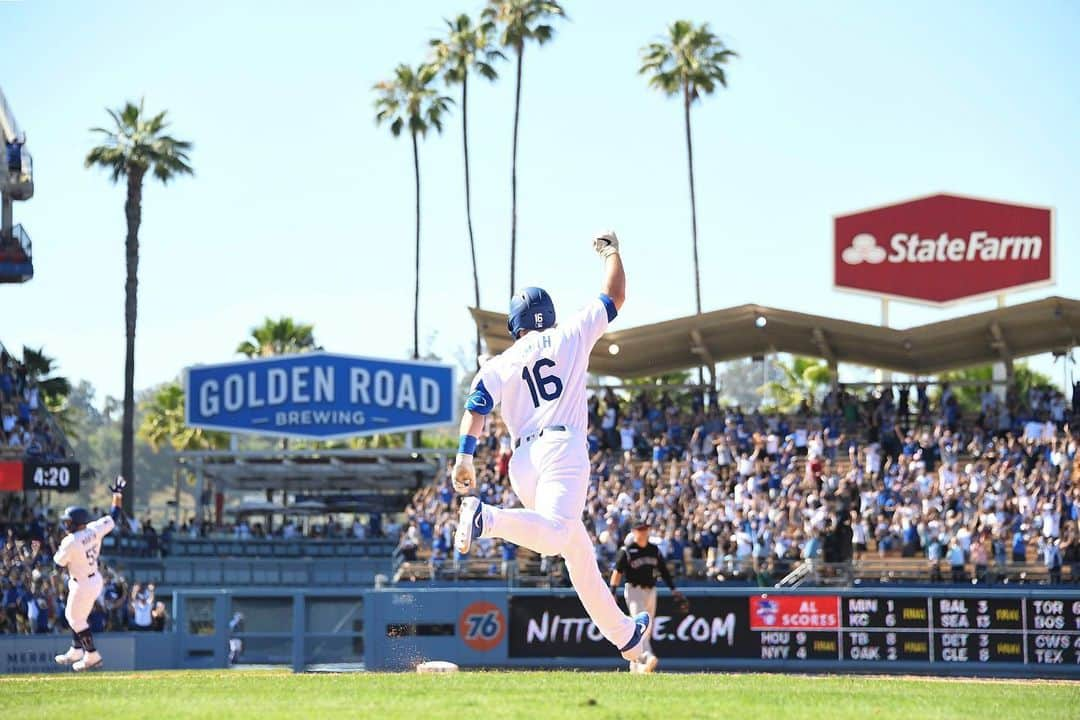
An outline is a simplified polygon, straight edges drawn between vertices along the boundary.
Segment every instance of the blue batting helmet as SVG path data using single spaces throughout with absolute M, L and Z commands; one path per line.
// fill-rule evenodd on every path
M 511 335 L 516 339 L 522 330 L 540 330 L 549 328 L 554 326 L 556 319 L 554 304 L 550 296 L 545 290 L 535 287 L 527 287 L 515 295 L 511 300 L 508 318 L 508 329 Z
M 90 514 L 85 508 L 77 506 L 69 506 L 64 511 L 61 517 L 61 522 L 66 532 L 72 532 L 89 523 L 90 519 Z

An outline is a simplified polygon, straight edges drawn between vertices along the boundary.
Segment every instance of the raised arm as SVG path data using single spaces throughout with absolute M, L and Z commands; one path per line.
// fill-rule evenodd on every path
M 110 514 L 114 525 L 120 525 L 123 514 L 122 506 L 123 504 L 123 493 L 126 486 L 126 481 L 123 477 L 118 475 L 114 484 L 109 486 L 112 496 L 112 500 Z M 110 532 L 112 528 L 110 528 L 106 532 Z
M 619 251 L 619 242 L 616 235 L 612 230 L 598 235 L 593 240 L 594 250 L 603 258 L 604 266 L 604 275 L 601 292 L 611 299 L 617 310 L 620 310 L 625 300 L 625 289 L 626 283 L 625 274 Z
M 473 463 L 473 457 L 476 451 L 479 437 L 484 425 L 485 416 L 493 410 L 501 393 L 501 385 L 497 373 L 487 372 L 482 368 L 474 380 L 470 393 L 466 399 L 464 412 L 460 424 L 460 436 L 459 445 L 452 474 L 452 484 L 457 493 L 468 494 L 474 490 L 476 475 Z M 491 385 L 495 395 L 490 391 L 486 385 Z

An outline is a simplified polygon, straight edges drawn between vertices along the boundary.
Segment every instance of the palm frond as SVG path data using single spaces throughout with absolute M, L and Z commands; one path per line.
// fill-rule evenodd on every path
M 122 108 L 106 110 L 116 125 L 116 131 L 109 131 L 99 127 L 91 128 L 91 132 L 103 134 L 103 144 L 91 149 L 85 160 L 85 167 L 99 166 L 109 170 L 113 183 L 137 170 L 140 174 L 150 169 L 153 176 L 166 184 L 177 175 L 194 175 L 188 153 L 193 146 L 190 142 L 177 139 L 163 132 L 169 125 L 166 111 L 162 111 L 149 118 L 145 117 L 145 103 L 141 99 L 138 105 L 128 101 Z
M 668 26 L 668 34 L 663 40 L 650 43 L 642 48 L 639 74 L 649 75 L 649 86 L 659 90 L 670 96 L 685 90 L 687 99 L 692 102 L 715 91 L 717 85 L 727 88 L 727 78 L 722 66 L 738 54 L 725 46 L 722 40 L 710 30 L 708 23 L 695 26 L 691 21 L 677 20 Z
M 376 110 L 375 120 L 377 125 L 388 122 L 391 134 L 397 138 L 405 127 L 409 128 L 410 134 L 425 137 L 430 127 L 442 132 L 442 116 L 448 112 L 453 102 L 449 97 L 439 95 L 432 84 L 439 74 L 440 66 L 435 63 L 424 63 L 414 68 L 402 63 L 395 68 L 393 79 L 377 83 L 373 88 L 377 95 L 374 105 Z

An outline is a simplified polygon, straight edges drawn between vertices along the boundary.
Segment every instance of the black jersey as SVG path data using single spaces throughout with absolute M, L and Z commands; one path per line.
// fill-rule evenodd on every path
M 674 583 L 663 556 L 658 547 L 649 541 L 643 548 L 635 543 L 620 548 L 616 556 L 615 569 L 623 575 L 627 583 L 638 586 L 650 588 L 656 586 L 658 572 L 668 587 L 674 590 Z

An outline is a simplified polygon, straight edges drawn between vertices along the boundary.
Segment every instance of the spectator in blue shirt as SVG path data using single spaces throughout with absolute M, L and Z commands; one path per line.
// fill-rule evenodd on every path
M 1012 550 L 1012 560 L 1016 563 L 1026 563 L 1026 539 L 1025 532 L 1027 528 L 1026 525 L 1022 525 L 1013 533 Z

